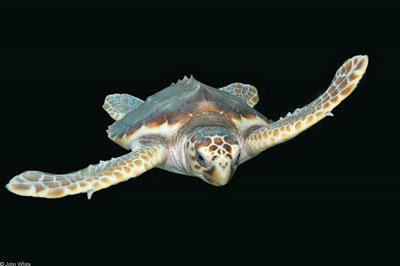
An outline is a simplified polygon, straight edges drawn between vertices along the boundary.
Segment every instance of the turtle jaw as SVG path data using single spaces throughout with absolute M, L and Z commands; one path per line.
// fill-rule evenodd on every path
M 223 186 L 227 184 L 232 178 L 234 171 L 234 169 L 230 166 L 224 168 L 219 166 L 213 166 L 208 170 L 202 171 L 204 172 L 203 176 L 206 182 L 207 182 L 212 185 L 217 186 Z

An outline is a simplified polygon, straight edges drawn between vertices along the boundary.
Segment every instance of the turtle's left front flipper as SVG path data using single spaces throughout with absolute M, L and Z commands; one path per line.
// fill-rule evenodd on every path
M 92 193 L 118 183 L 140 175 L 148 170 L 157 166 L 165 161 L 167 152 L 164 146 L 157 144 L 145 146 L 120 157 L 112 159 L 108 161 L 102 161 L 96 165 L 92 165 L 79 171 L 62 175 L 46 173 L 35 171 L 27 171 L 12 178 L 6 186 L 13 193 L 24 196 L 28 196 L 50 198 L 57 198 L 80 193 L 87 193 L 90 200 Z
M 309 104 L 291 114 L 287 114 L 286 117 L 279 120 L 269 125 L 257 129 L 250 133 L 247 139 L 246 144 L 248 153 L 255 155 L 270 147 L 288 140 L 294 137 L 327 116 L 332 116 L 331 110 L 333 109 L 351 93 L 355 88 L 365 72 L 368 64 L 368 56 L 356 56 L 347 60 L 338 70 L 329 88 L 319 97 Z

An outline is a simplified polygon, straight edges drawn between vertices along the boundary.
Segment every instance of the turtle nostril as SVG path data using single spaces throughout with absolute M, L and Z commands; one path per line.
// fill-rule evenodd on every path
M 228 162 L 223 162 L 225 163 L 219 162 L 219 165 L 223 168 L 225 168 L 228 164 Z

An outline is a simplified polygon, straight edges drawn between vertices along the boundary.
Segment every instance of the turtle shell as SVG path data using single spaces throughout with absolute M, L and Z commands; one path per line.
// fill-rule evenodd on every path
M 192 116 L 202 112 L 215 112 L 220 114 L 233 121 L 237 126 L 239 130 L 244 130 L 249 127 L 256 124 L 264 125 L 269 124 L 269 120 L 240 99 L 235 96 L 204 84 L 191 77 L 189 79 L 185 76 L 182 80 L 172 84 L 168 87 L 149 97 L 146 100 L 141 106 L 127 114 L 121 119 L 115 122 L 110 126 L 107 131 L 109 138 L 126 149 L 130 149 L 130 142 L 134 139 L 144 134 L 169 134 L 190 120 Z

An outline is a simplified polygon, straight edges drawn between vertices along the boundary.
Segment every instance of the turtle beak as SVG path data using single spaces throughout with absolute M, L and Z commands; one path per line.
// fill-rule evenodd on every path
M 227 184 L 231 179 L 234 171 L 233 170 L 231 165 L 226 165 L 222 166 L 217 164 L 210 169 L 206 171 L 204 171 L 205 175 L 204 176 L 208 183 L 209 183 L 215 186 L 222 186 Z

